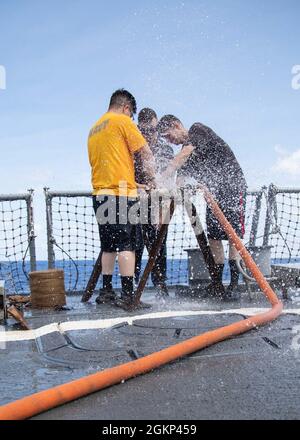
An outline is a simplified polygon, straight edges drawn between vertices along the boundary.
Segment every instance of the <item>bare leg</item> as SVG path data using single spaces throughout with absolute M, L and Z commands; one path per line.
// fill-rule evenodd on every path
M 205 289 L 206 293 L 205 294 L 206 296 L 217 297 L 221 297 L 225 292 L 222 280 L 224 266 L 224 262 L 225 258 L 223 244 L 221 240 L 215 240 L 209 239 L 209 243 L 214 260 L 215 261 L 214 274 L 212 274 L 212 281 Z
M 96 301 L 98 305 L 107 303 L 110 304 L 114 302 L 116 297 L 112 287 L 112 277 L 114 270 L 115 263 L 116 257 L 116 253 L 114 252 L 111 253 L 107 252 L 102 252 L 102 267 L 103 283 L 103 287 L 100 291 L 100 293 Z
M 133 304 L 134 298 L 134 285 L 135 263 L 135 251 L 125 251 L 119 253 L 118 256 L 119 269 L 121 274 L 121 278 L 122 288 L 121 298 L 115 302 L 115 305 L 122 308 L 126 310 L 130 310 Z M 139 306 L 143 308 L 150 308 L 151 306 L 147 304 L 140 302 Z
M 225 258 L 224 249 L 222 241 L 209 239 L 209 243 L 214 259 L 216 265 L 224 264 Z
M 111 253 L 105 252 L 103 252 L 102 259 L 102 274 L 105 275 L 112 275 L 114 271 L 115 262 L 117 253 L 115 252 Z
M 229 284 L 226 294 L 227 292 L 227 299 L 236 301 L 240 300 L 240 294 L 238 290 L 239 275 L 239 271 L 237 263 L 241 258 L 240 254 L 239 253 L 232 244 L 230 244 L 229 249 L 229 258 L 230 276 L 231 274 L 230 282 L 230 286 Z
M 236 249 L 234 245 L 230 243 L 229 248 L 229 260 L 240 260 L 241 258 L 239 253 Z
M 135 252 L 133 251 L 123 251 L 125 252 L 120 252 L 118 255 L 118 259 L 119 269 L 122 277 L 133 277 L 135 272 Z

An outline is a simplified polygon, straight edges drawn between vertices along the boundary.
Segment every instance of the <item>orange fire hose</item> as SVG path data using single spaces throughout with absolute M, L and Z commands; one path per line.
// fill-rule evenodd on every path
M 180 358 L 221 341 L 246 332 L 256 327 L 274 320 L 281 314 L 283 306 L 249 254 L 211 195 L 206 188 L 202 188 L 206 200 L 212 209 L 215 216 L 219 221 L 230 240 L 236 247 L 248 268 L 252 273 L 262 291 L 273 306 L 269 311 L 224 327 L 199 335 L 176 345 L 131 362 L 114 367 L 32 395 L 0 407 L 0 420 L 19 420 L 26 419 L 43 412 L 92 393 L 145 373 Z

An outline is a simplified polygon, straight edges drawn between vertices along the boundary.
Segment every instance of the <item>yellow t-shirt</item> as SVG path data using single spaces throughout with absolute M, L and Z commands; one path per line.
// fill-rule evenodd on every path
M 111 112 L 107 112 L 100 118 L 90 131 L 88 142 L 89 161 L 92 168 L 92 178 L 93 194 L 98 195 L 102 194 L 135 197 L 137 196 L 137 190 L 135 178 L 133 154 L 146 145 L 146 141 L 132 120 L 128 116 Z

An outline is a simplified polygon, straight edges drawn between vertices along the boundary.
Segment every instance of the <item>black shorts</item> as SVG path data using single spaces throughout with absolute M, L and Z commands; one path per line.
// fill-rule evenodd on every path
M 220 208 L 231 225 L 239 237 L 243 239 L 245 232 L 245 219 L 246 197 L 246 190 L 238 191 L 222 191 L 222 190 L 213 195 Z M 207 232 L 208 238 L 215 240 L 229 240 L 227 235 L 218 221 L 214 216 L 209 206 L 207 206 L 206 215 Z
M 101 246 L 101 251 L 110 253 L 114 252 L 133 251 L 137 249 L 142 238 L 141 226 L 138 218 L 136 221 L 136 215 L 131 221 L 128 217 L 129 212 L 137 202 L 138 203 L 137 199 L 124 197 L 102 195 L 104 196 L 93 196 L 93 206 L 96 216 L 98 224 Z

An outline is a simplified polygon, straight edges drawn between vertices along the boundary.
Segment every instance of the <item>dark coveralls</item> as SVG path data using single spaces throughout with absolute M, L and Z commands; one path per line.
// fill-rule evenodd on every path
M 195 148 L 185 165 L 179 171 L 179 175 L 184 176 L 192 176 L 197 182 L 205 184 L 215 198 L 221 209 L 232 226 L 241 239 L 245 232 L 245 211 L 247 184 L 242 170 L 233 152 L 226 142 L 219 137 L 211 128 L 199 123 L 195 123 L 189 131 L 189 138 L 190 142 Z M 206 215 L 207 233 L 209 238 L 215 240 L 229 240 L 218 221 L 214 216 L 210 208 L 207 206 Z

